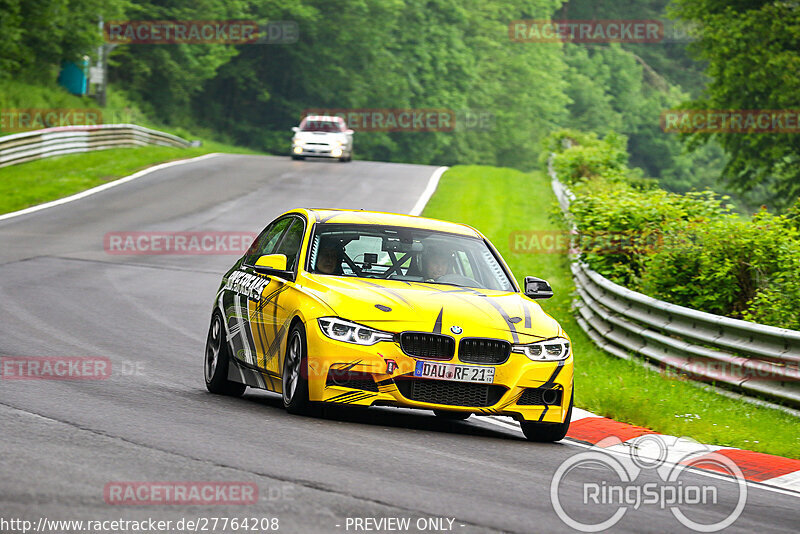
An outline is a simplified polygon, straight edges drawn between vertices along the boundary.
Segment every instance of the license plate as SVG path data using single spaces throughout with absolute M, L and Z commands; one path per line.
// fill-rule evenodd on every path
M 468 366 L 424 361 L 417 361 L 414 374 L 415 377 L 443 380 L 466 382 L 493 383 L 495 369 L 491 367 Z

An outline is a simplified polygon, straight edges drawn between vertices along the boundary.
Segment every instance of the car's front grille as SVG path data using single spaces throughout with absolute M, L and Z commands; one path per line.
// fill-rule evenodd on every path
M 326 382 L 326 386 L 337 386 L 374 392 L 378 392 L 378 388 L 371 374 L 367 373 L 350 371 L 339 371 L 331 369 L 328 374 Z
M 451 359 L 455 352 L 455 342 L 453 338 L 445 335 L 422 332 L 403 332 L 400 336 L 400 346 L 404 353 L 410 356 L 422 358 L 445 360 Z
M 508 360 L 511 350 L 511 344 L 506 341 L 494 339 L 472 338 L 464 338 L 460 341 L 458 353 L 460 360 L 465 363 L 486 364 L 502 364 Z
M 517 402 L 518 405 L 560 405 L 562 400 L 562 389 L 536 388 L 526 388 Z
M 411 400 L 422 402 L 455 406 L 474 407 L 484 407 L 491 406 L 497 403 L 506 391 L 505 387 L 497 385 L 458 382 L 454 381 L 434 380 L 400 379 L 395 381 L 398 389 L 403 396 Z

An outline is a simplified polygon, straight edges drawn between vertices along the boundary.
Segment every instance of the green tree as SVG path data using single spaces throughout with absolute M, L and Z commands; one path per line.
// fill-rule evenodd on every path
M 674 15 L 700 25 L 699 39 L 693 46 L 698 56 L 708 62 L 707 73 L 711 80 L 703 97 L 687 103 L 685 107 L 692 109 L 774 110 L 799 108 L 800 88 L 800 6 L 795 2 L 778 2 L 762 0 L 675 0 Z M 750 191 L 765 186 L 773 204 L 779 208 L 784 207 L 800 194 L 800 142 L 796 133 L 729 133 L 717 134 L 697 133 L 688 136 L 689 146 L 695 147 L 714 138 L 730 157 L 723 174 L 731 184 L 741 191 Z

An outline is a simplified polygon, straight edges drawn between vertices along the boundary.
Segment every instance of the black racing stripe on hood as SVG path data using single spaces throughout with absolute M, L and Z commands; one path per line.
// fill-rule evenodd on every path
M 396 298 L 401 301 L 412 309 L 415 309 L 414 305 L 398 292 L 375 283 L 364 280 L 360 280 L 362 283 L 379 291 L 382 291 Z
M 515 324 L 512 322 L 510 317 L 503 308 L 488 296 L 472 288 L 463 288 L 457 291 L 452 291 L 438 290 L 445 293 L 468 292 L 473 293 L 474 295 L 487 298 L 487 301 L 495 308 L 505 321 L 512 335 L 513 343 L 519 343 L 519 337 Z
M 437 334 L 441 334 L 442 329 L 443 311 L 443 307 L 442 307 L 439 313 L 433 328 L 432 333 Z
M 479 296 L 486 296 L 481 293 L 471 288 L 463 288 L 456 290 L 444 290 L 417 282 L 412 283 L 426 288 L 432 293 L 444 293 L 451 294 L 465 303 L 472 306 L 483 313 L 487 313 L 485 309 L 477 305 L 471 300 L 464 298 L 464 296 L 457 293 L 470 293 Z

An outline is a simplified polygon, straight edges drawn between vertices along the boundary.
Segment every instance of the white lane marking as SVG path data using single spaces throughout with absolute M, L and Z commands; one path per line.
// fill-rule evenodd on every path
M 415 216 L 419 216 L 422 212 L 435 191 L 442 175 L 450 167 L 443 166 L 436 169 L 431 176 L 425 190 L 423 192 L 415 205 L 409 213 L 409 215 Z
M 789 496 L 800 497 L 800 492 L 797 488 L 800 481 L 800 470 L 783 476 L 761 482 L 746 480 L 748 487 L 753 487 Z M 628 447 L 615 446 L 602 448 L 567 438 L 560 443 L 576 447 L 594 450 L 625 457 L 630 456 L 630 451 Z M 497 417 L 483 417 L 478 419 L 506 429 L 522 432 L 518 424 L 510 424 L 501 420 Z M 708 471 L 692 468 L 691 472 L 704 476 L 720 480 L 735 482 L 732 477 Z M 723 449 L 725 447 L 707 446 L 706 452 Z M 667 465 L 677 465 L 668 459 Z M 695 443 L 690 440 L 685 441 Z
M 714 452 L 726 448 L 719 446 L 714 446 L 701 444 L 691 439 L 659 434 L 654 434 L 659 437 L 659 442 L 665 446 L 666 450 L 661 450 L 658 446 L 654 447 L 644 437 L 652 434 L 645 434 L 619 444 L 602 448 L 606 450 L 623 454 L 631 454 L 632 447 L 637 448 L 636 456 L 642 460 L 662 461 L 671 465 L 677 465 L 679 462 Z
M 220 153 L 210 153 L 201 156 L 164 163 L 147 168 L 130 175 L 95 187 L 70 196 L 2 215 L 0 215 L 0 221 L 27 214 L 75 201 L 131 181 L 150 173 L 170 167 L 198 161 L 221 155 Z
M 797 471 L 790 473 L 766 480 L 762 483 L 792 490 L 796 492 L 800 492 L 800 471 Z
M 584 418 L 595 417 L 601 417 L 591 412 L 573 406 L 572 410 L 571 421 L 573 422 Z

